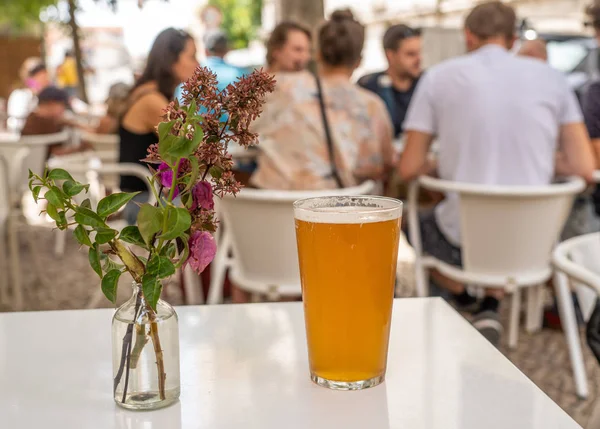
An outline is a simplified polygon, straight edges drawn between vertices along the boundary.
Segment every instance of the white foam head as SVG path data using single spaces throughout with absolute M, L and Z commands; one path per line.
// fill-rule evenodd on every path
M 302 221 L 316 223 L 351 224 L 373 223 L 391 220 L 400 218 L 402 213 L 402 202 L 398 200 L 390 198 L 365 196 L 337 196 L 333 197 L 326 197 L 312 198 L 300 200 L 294 203 L 294 210 L 295 218 Z

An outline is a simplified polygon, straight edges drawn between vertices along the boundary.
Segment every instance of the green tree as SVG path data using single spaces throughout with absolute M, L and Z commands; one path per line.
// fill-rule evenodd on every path
M 39 16 L 41 11 L 48 6 L 56 5 L 60 0 L 3 0 L 0 3 L 0 23 L 5 24 L 11 24 L 12 27 L 22 29 L 40 23 Z
M 30 28 L 42 24 L 40 20 L 40 13 L 47 7 L 57 5 L 61 0 L 1 0 L 0 7 L 0 24 L 7 24 L 16 29 Z M 79 6 L 77 0 L 66 0 L 69 7 L 69 14 L 68 21 L 65 23 L 69 29 L 73 40 L 73 49 L 76 62 L 79 79 L 79 90 L 82 100 L 87 102 L 87 93 L 85 85 L 84 72 L 81 47 L 80 41 L 81 37 L 75 14 Z M 114 10 L 116 10 L 119 0 L 93 0 L 97 2 L 102 2 L 106 4 Z M 139 0 L 140 7 L 147 0 Z
M 220 9 L 223 15 L 223 21 L 221 26 L 228 35 L 232 48 L 237 49 L 246 48 L 251 40 L 255 38 L 258 30 L 261 26 L 262 0 L 209 0 L 208 4 L 216 7 Z

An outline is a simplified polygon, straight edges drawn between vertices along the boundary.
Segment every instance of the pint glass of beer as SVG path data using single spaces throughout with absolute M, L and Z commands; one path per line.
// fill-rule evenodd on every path
M 316 384 L 333 389 L 344 390 L 358 390 L 375 386 L 383 382 L 385 375 L 398 249 L 402 203 L 395 199 L 366 196 L 340 196 L 305 199 L 294 203 L 295 220 L 311 378 Z

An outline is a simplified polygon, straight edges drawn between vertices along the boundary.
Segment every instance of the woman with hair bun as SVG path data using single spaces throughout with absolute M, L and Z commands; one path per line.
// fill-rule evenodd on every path
M 280 72 L 277 76 L 277 85 L 255 127 L 260 137 L 258 166 L 250 181 L 254 186 L 267 189 L 298 190 L 329 189 L 354 186 L 368 179 L 384 180 L 393 167 L 393 150 L 392 145 L 393 127 L 383 102 L 375 95 L 351 83 L 351 75 L 360 63 L 364 41 L 364 26 L 357 21 L 349 10 L 338 10 L 322 25 L 317 34 L 318 45 L 317 54 L 318 74 L 314 75 L 307 71 L 288 74 Z

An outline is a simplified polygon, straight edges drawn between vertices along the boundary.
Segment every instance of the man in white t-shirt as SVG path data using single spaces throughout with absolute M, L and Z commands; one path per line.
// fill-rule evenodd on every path
M 421 79 L 411 103 L 404 126 L 407 133 L 406 145 L 399 166 L 400 176 L 406 181 L 436 171 L 443 180 L 494 185 L 545 185 L 550 183 L 556 173 L 579 175 L 591 181 L 595 162 L 578 103 L 562 74 L 538 60 L 514 56 L 509 52 L 515 40 L 516 16 L 512 8 L 498 1 L 481 4 L 474 8 L 465 20 L 465 35 L 469 54 L 444 62 L 428 70 Z M 458 196 L 449 195 L 431 214 L 420 218 L 424 251 L 453 265 L 461 265 Z M 498 343 L 501 331 L 497 310 L 504 291 L 490 289 L 475 313 L 474 324 L 492 343 Z M 476 303 L 463 286 L 434 272 L 431 278 L 437 285 L 450 290 L 459 306 L 470 307 Z M 438 164 L 433 166 L 427 155 L 434 136 L 439 143 Z

